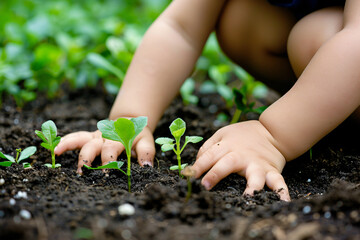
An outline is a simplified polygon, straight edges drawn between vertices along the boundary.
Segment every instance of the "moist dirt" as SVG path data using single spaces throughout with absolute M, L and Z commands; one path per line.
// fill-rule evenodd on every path
M 192 195 L 186 202 L 187 182 L 178 176 L 176 171 L 170 171 L 169 166 L 176 164 L 176 158 L 172 152 L 162 153 L 158 147 L 153 167 L 139 167 L 134 158 L 132 166 L 132 193 L 127 192 L 127 177 L 118 170 L 106 171 L 84 169 L 82 177 L 76 174 L 78 150 L 69 152 L 57 157 L 57 162 L 62 164 L 61 168 L 50 169 L 42 165 L 51 161 L 50 153 L 40 145 L 41 141 L 35 134 L 33 130 L 40 130 L 43 122 L 50 119 L 56 123 L 60 136 L 76 131 L 84 130 L 91 131 L 96 130 L 97 121 L 106 118 L 114 99 L 105 94 L 100 90 L 83 90 L 68 93 L 51 100 L 41 97 L 20 109 L 9 99 L 4 101 L 1 107 L 0 122 L 0 151 L 15 156 L 15 149 L 36 146 L 38 150 L 30 159 L 32 169 L 25 169 L 20 165 L 14 164 L 10 167 L 0 167 L 0 207 L 0 239 L 37 239 L 41 240 L 88 239 L 155 239 L 159 240 L 220 239 L 274 239 L 278 240 L 323 239 L 360 239 L 360 167 L 359 128 L 350 122 L 346 122 L 314 146 L 311 151 L 288 163 L 283 171 L 283 175 L 288 185 L 292 202 L 280 202 L 278 194 L 266 188 L 249 197 L 242 194 L 246 186 L 245 178 L 234 174 L 221 181 L 212 191 L 205 191 L 198 180 L 192 180 Z M 202 96 L 198 106 L 184 106 L 179 98 L 175 99 L 162 118 L 154 134 L 154 138 L 162 136 L 170 137 L 169 125 L 177 117 L 183 118 L 187 124 L 186 135 L 202 136 L 207 139 L 224 124 L 216 121 L 216 112 L 224 111 L 222 102 L 217 95 Z M 189 144 L 183 155 L 183 163 L 193 163 L 201 143 Z M 120 215 L 118 206 L 129 203 L 136 210 L 128 215 Z M 124 155 L 120 155 L 119 160 L 125 160 Z M 101 164 L 98 157 L 94 164 Z

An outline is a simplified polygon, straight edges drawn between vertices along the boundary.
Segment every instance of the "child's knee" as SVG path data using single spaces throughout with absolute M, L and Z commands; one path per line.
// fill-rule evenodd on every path
M 296 75 L 299 76 L 305 68 L 319 48 L 329 39 L 339 31 L 342 29 L 343 23 L 343 9 L 339 7 L 330 7 L 332 8 L 321 9 L 306 16 L 299 21 L 293 28 L 290 33 L 288 41 L 288 54 L 291 64 Z

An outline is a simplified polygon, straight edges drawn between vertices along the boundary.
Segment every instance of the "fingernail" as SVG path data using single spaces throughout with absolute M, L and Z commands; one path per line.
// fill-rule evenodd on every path
M 208 181 L 204 181 L 202 184 L 205 188 L 206 190 L 210 190 L 211 189 L 211 185 Z
M 144 161 L 143 164 L 143 166 L 147 165 L 148 166 L 153 167 L 153 166 L 152 162 L 148 161 Z

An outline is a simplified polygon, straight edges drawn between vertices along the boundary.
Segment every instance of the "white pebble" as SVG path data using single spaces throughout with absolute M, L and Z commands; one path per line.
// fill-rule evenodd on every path
M 14 206 L 16 204 L 16 200 L 12 198 L 9 200 L 9 204 L 12 206 Z
M 303 209 L 303 213 L 306 214 L 310 213 L 311 211 L 311 207 L 309 206 L 305 206 Z
M 126 203 L 124 204 L 123 204 L 118 207 L 118 211 L 121 216 L 129 216 L 134 215 L 135 211 L 135 209 L 131 204 L 127 203 Z
M 27 220 L 31 219 L 31 213 L 27 210 L 22 210 L 20 211 L 20 215 L 23 219 Z
M 310 183 L 311 181 L 311 179 L 308 179 L 307 182 Z
M 25 178 L 24 180 L 23 178 L 23 182 L 28 182 L 29 180 Z
M 331 218 L 331 212 L 328 211 L 324 213 L 324 217 L 328 219 Z
M 4 184 L 5 182 L 5 181 L 2 177 L 0 180 L 0 186 Z
M 27 192 L 20 191 L 18 192 L 17 193 L 14 197 L 14 198 L 18 199 L 22 198 L 27 199 L 27 197 L 28 199 Z

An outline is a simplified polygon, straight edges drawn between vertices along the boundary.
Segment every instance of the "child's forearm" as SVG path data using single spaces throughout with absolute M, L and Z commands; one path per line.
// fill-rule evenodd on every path
M 348 27 L 337 34 L 324 45 L 320 48 L 294 86 L 291 90 L 266 110 L 260 117 L 260 121 L 268 130 L 274 138 L 274 144 L 285 157 L 288 161 L 297 157 L 306 151 L 319 140 L 336 127 L 343 121 L 359 106 L 360 100 L 360 73 L 358 65 L 360 61 L 360 37 L 359 30 Z
M 158 19 L 154 22 L 145 35 L 142 42 L 138 48 L 129 68 L 123 84 L 110 113 L 110 118 L 113 119 L 124 116 L 130 117 L 143 115 L 149 117 L 148 125 L 153 132 L 158 121 L 166 108 L 178 92 L 184 80 L 189 77 L 205 43 L 210 33 L 214 28 L 216 21 L 216 16 L 220 11 L 224 0 L 198 0 L 196 3 L 191 0 L 179 0 L 172 3 Z

